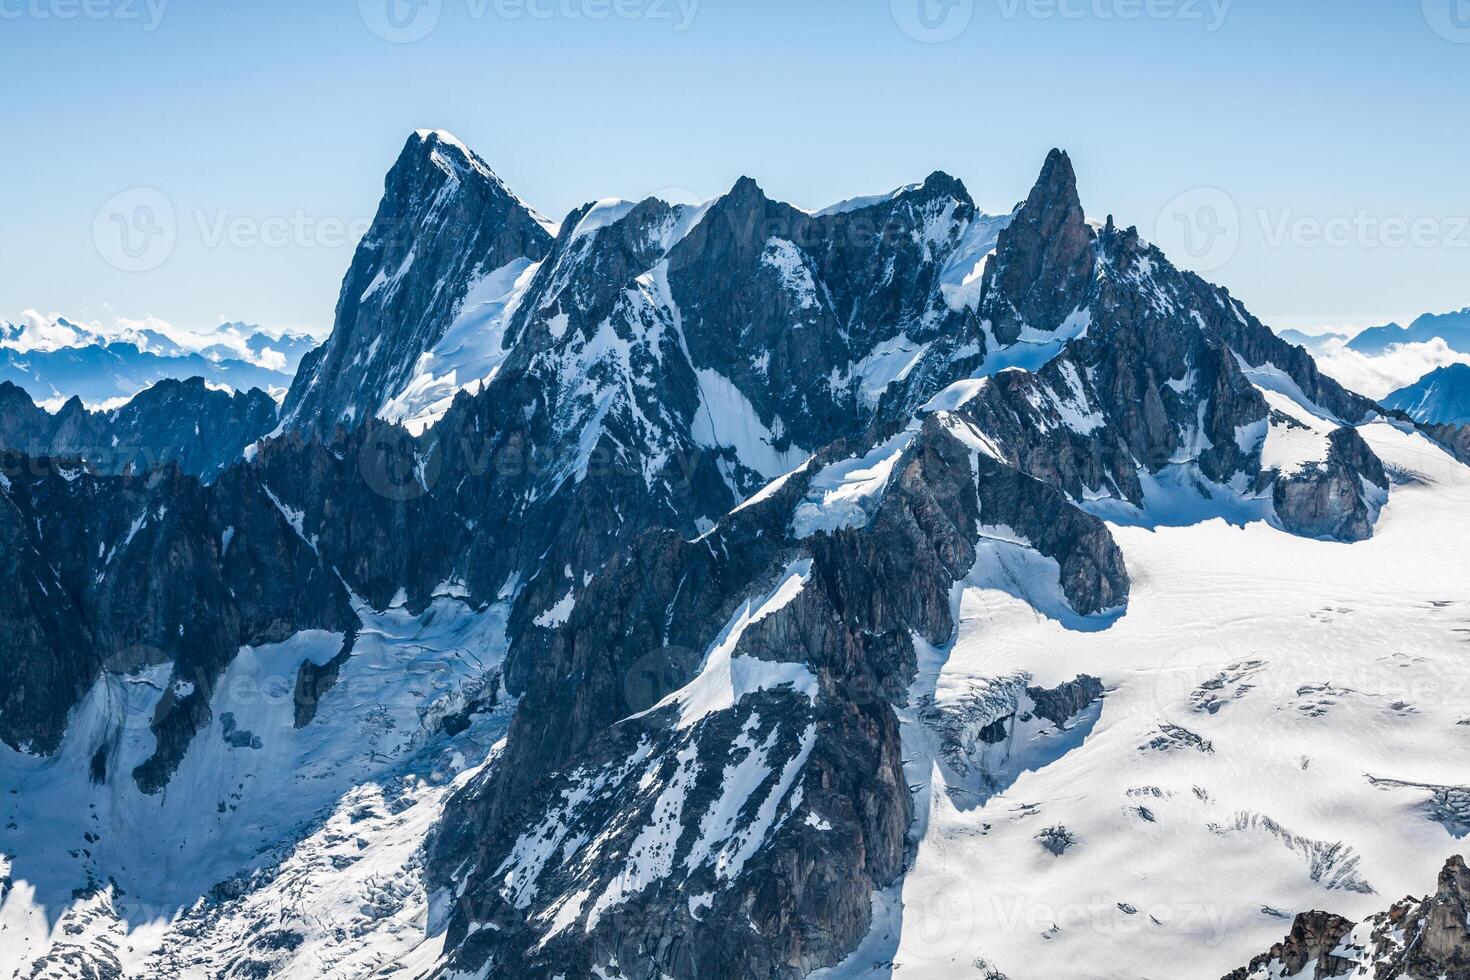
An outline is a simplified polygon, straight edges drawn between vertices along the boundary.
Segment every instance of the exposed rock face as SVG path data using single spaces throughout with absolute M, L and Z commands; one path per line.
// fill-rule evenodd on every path
M 1120 555 L 1102 523 L 1069 505 L 1056 491 L 975 453 L 944 417 L 930 417 L 902 454 L 882 501 L 866 524 L 796 541 L 789 529 L 793 508 L 819 476 L 815 468 L 793 475 L 779 491 L 722 521 L 707 540 L 688 543 L 655 532 L 590 585 L 565 629 L 556 635 L 513 726 L 503 763 L 455 802 L 434 850 L 437 868 L 466 888 L 450 931 L 451 946 L 467 936 L 453 962 L 457 969 L 493 968 L 507 976 L 584 975 L 615 960 L 628 976 L 797 977 L 840 960 L 868 928 L 872 893 L 900 873 L 910 815 L 893 704 L 904 699 L 915 664 L 911 635 L 942 644 L 953 630 L 949 592 L 977 557 L 971 529 L 981 517 L 1016 528 L 1064 570 L 1060 585 L 1075 608 L 1087 612 L 1122 603 L 1128 587 Z M 709 705 L 699 693 L 723 669 L 770 678 L 744 699 Z M 637 715 L 626 694 L 649 670 L 679 692 Z M 666 653 L 672 646 L 707 651 L 699 678 Z M 1057 709 L 1083 695 L 1055 691 Z
M 337 424 L 358 425 L 370 419 L 406 383 L 417 360 L 441 339 L 476 283 L 517 260 L 542 258 L 552 239 L 540 218 L 513 195 L 480 158 L 445 133 L 422 131 L 411 136 L 386 180 L 384 198 L 343 282 L 331 338 L 303 360 L 283 407 L 283 419 L 291 429 L 314 429 L 328 437 Z
M 1440 875 L 1436 894 L 1421 900 L 1406 898 L 1387 911 L 1357 924 L 1322 911 L 1299 914 L 1286 941 L 1253 960 L 1250 965 L 1229 975 L 1225 980 L 1277 980 L 1350 976 L 1372 977 L 1376 980 L 1465 980 L 1470 977 L 1470 873 L 1462 856 L 1450 858 Z
M 1329 438 L 1329 453 L 1325 462 L 1294 475 L 1277 479 L 1273 493 L 1276 511 L 1287 529 L 1304 536 L 1346 541 L 1360 541 L 1370 537 L 1380 508 L 1387 497 L 1389 484 L 1382 465 L 1355 429 L 1344 427 L 1333 432 Z
M 1096 678 L 1085 675 L 1053 689 L 1027 687 L 1027 693 L 1035 705 L 1037 714 L 1057 725 L 1062 725 L 1103 694 L 1102 683 Z
M 0 446 L 37 457 L 83 458 L 97 472 L 116 475 L 130 470 L 140 474 L 164 464 L 175 464 L 183 471 L 210 483 L 229 466 L 239 461 L 244 449 L 271 431 L 276 425 L 277 407 L 269 395 L 258 389 L 233 394 L 209 387 L 201 377 L 184 381 L 164 380 L 138 394 L 122 407 L 106 412 L 87 412 L 79 399 L 71 398 L 55 416 L 36 406 L 21 388 L 0 381 Z
M 44 750 L 56 746 L 63 734 L 67 710 L 79 699 L 98 667 L 98 656 L 85 621 L 40 553 L 27 545 L 32 532 L 28 518 L 7 493 L 0 496 L 0 536 L 6 544 L 0 556 L 0 628 L 7 640 L 0 661 L 0 737 L 13 746 Z
M 1470 425 L 1445 425 L 1429 427 L 1428 431 L 1431 436 L 1451 450 L 1462 462 L 1470 463 Z
M 1173 267 L 1158 249 L 1141 241 L 1135 229 L 1097 228 L 1084 221 L 1068 157 L 1058 152 L 1050 157 L 1040 180 L 1000 238 L 977 304 L 982 334 L 999 338 L 1025 336 L 1042 354 L 1039 369 L 953 385 L 933 402 L 954 409 L 977 429 L 997 458 L 1063 490 L 1073 499 L 1147 508 L 1146 483 L 1193 485 L 1200 494 L 1258 500 L 1264 516 L 1279 475 L 1263 463 L 1264 440 L 1249 443 L 1242 434 L 1268 425 L 1272 414 L 1261 386 L 1284 376 L 1324 412 L 1339 420 L 1373 417 L 1377 407 L 1319 374 L 1307 353 L 1280 340 L 1224 291 Z M 1355 480 L 1358 475 L 1382 492 L 1388 487 L 1380 466 L 1350 433 L 1332 438 L 1333 453 L 1321 462 L 1326 476 L 1286 494 L 1286 512 L 1274 516 L 1292 532 L 1354 540 L 1370 532 L 1381 494 Z M 923 383 L 933 378 L 933 363 L 909 376 Z
M 694 537 L 746 496 L 837 437 L 866 431 L 879 413 L 878 402 L 926 349 L 968 334 L 978 356 L 984 342 L 972 309 L 947 304 L 945 273 L 981 262 L 1001 222 L 978 215 L 959 181 L 939 176 L 868 208 L 814 217 L 767 200 L 749 180 L 703 210 L 658 202 L 600 202 L 572 213 L 540 262 L 532 266 L 502 326 L 505 345 L 493 381 L 476 398 L 462 396 L 421 439 L 383 423 L 344 434 L 327 449 L 307 440 L 277 439 L 261 450 L 260 460 L 282 501 L 303 514 L 303 526 L 362 596 L 380 606 L 403 587 L 414 606 L 451 578 L 485 601 L 508 589 L 516 598 L 515 631 L 526 631 L 644 529 L 662 525 Z M 431 317 L 435 293 L 403 298 L 406 323 Z M 518 645 L 507 678 L 517 692 L 526 673 Z M 950 376 L 937 373 L 904 397 L 924 397 Z M 358 418 L 378 411 L 374 393 L 355 401 Z
M 97 475 L 80 462 L 8 455 L 4 457 L 0 526 L 8 561 L 2 588 L 5 619 L 15 627 L 0 656 L 0 671 L 7 679 L 0 735 L 9 745 L 45 753 L 58 744 L 67 713 L 102 669 L 126 672 L 146 665 L 172 663 L 176 682 L 161 702 L 152 727 L 158 742 L 156 754 L 135 776 L 146 792 L 160 790 L 207 713 L 213 684 L 243 644 L 273 642 L 307 627 L 347 630 L 353 620 L 345 593 L 257 482 L 241 474 L 208 488 L 171 465 L 138 477 Z
M 1056 331 L 1071 313 L 1086 308 L 1085 295 L 1091 289 L 1096 256 L 1093 231 L 1088 227 L 1077 192 L 1075 174 L 1068 155 L 1054 149 L 1046 160 L 1041 175 L 1015 221 L 1000 235 L 996 261 L 986 267 L 981 308 L 990 316 L 995 337 L 1003 343 L 1013 343 L 1029 330 L 1044 334 Z
M 146 390 L 109 415 L 110 443 L 115 452 L 113 465 L 102 469 L 107 472 L 121 472 L 124 465 L 140 473 L 159 465 L 174 463 L 184 472 L 209 483 L 240 460 L 243 450 L 271 431 L 276 424 L 278 407 L 273 399 L 259 388 L 233 394 L 208 388 L 200 378 L 183 381 L 164 381 Z M 89 457 L 86 446 L 52 446 L 51 454 Z
M 1313 536 L 1366 537 L 1388 481 L 1355 429 L 1374 407 L 1319 375 L 1306 353 L 1279 340 L 1224 292 L 1174 268 L 1134 231 L 1085 221 L 1068 157 L 1053 152 L 1026 203 L 1005 219 L 979 215 L 960 182 L 939 174 L 884 199 L 811 215 L 770 200 L 748 179 L 704 208 L 605 201 L 576 210 L 553 237 L 474 155 L 439 133 L 411 138 L 342 290 L 334 336 L 305 362 L 278 434 L 207 487 L 174 468 L 110 478 L 75 464 L 16 460 L 1 497 L 0 618 L 24 643 L 0 652 L 5 740 L 43 752 L 57 745 L 67 710 L 103 667 L 172 663 L 174 678 L 152 724 L 158 751 L 132 775 L 148 793 L 162 788 L 210 711 L 210 689 L 238 649 L 318 628 L 350 634 L 336 661 L 301 669 L 297 691 L 320 691 L 353 653 L 354 604 L 425 610 L 437 594 L 510 606 L 504 685 L 520 706 L 497 761 L 455 796 L 426 856 L 433 880 L 452 894 L 443 970 L 509 976 L 588 976 L 616 965 L 626 978 L 797 977 L 843 959 L 870 928 L 873 894 L 903 873 L 911 814 L 896 716 L 914 681 L 917 639 L 938 648 L 952 638 L 955 589 L 998 543 L 1025 553 L 1068 618 L 1121 611 L 1131 589 L 1120 551 L 1098 513 L 1159 522 L 1160 486 Z M 380 420 L 451 330 L 478 326 L 494 332 L 494 368 L 436 406 L 426 432 Z M 1064 729 L 1102 693 L 1092 677 L 1045 689 L 1018 675 L 997 712 L 955 737 L 961 755 L 1010 736 L 1023 715 Z M 1322 459 L 1298 470 L 1266 461 L 1283 399 L 1335 427 Z M 515 269 L 513 291 L 486 302 L 479 286 Z M 1209 746 L 1163 732 L 1164 748 Z M 299 703 L 294 723 L 311 725 L 315 704 Z M 493 327 L 462 317 L 486 304 Z M 90 417 L 69 412 L 62 423 L 80 432 Z
M 842 756 L 868 774 L 853 785 L 889 785 L 897 751 L 891 705 L 905 693 L 914 663 L 908 631 L 940 643 L 950 630 L 948 591 L 975 559 L 973 526 L 1002 527 L 1057 564 L 1060 588 L 1078 613 L 1117 608 L 1127 599 L 1127 577 L 1107 530 L 1074 505 L 1109 497 L 1128 506 L 1147 507 L 1145 481 L 1175 471 L 1195 474 L 1222 493 L 1255 494 L 1267 507 L 1277 474 L 1238 432 L 1266 422 L 1271 412 L 1247 365 L 1279 371 L 1331 412 L 1365 418 L 1373 406 L 1335 386 L 1219 290 L 1174 269 L 1132 230 L 1094 229 L 1083 221 L 1068 160 L 1058 153 L 1000 241 L 976 306 L 971 355 L 936 345 L 918 356 L 922 364 L 882 395 L 872 424 L 825 452 L 694 543 L 657 531 L 638 540 L 583 589 L 573 580 L 539 596 L 535 609 L 547 609 L 563 588 L 576 599 L 568 623 L 549 636 L 526 628 L 513 655 L 512 682 L 525 695 L 500 765 L 456 800 L 434 847 L 436 872 L 463 894 L 448 935 L 454 968 L 577 974 L 617 962 L 630 976 L 795 975 L 840 959 L 865 928 L 870 895 L 895 875 L 907 802 L 881 795 L 850 815 L 811 789 L 833 731 L 845 732 Z M 681 240 L 630 299 L 656 312 L 637 319 L 643 337 L 682 336 L 690 361 L 665 361 L 665 371 L 694 367 L 743 342 L 782 341 L 750 332 L 798 318 L 807 343 L 783 370 L 817 378 L 843 352 L 825 281 L 821 230 L 834 216 L 807 217 L 766 200 L 744 180 Z M 776 629 L 786 640 L 751 659 L 809 672 L 817 693 L 778 685 L 682 728 L 674 701 L 631 703 L 626 690 L 654 676 L 660 692 L 698 689 L 697 664 L 710 668 L 720 632 L 808 560 L 797 597 L 740 635 L 732 657 Z M 738 770 L 750 757 L 729 755 L 729 736 L 749 727 L 763 767 L 767 823 L 715 816 L 755 849 L 762 871 L 748 880 L 736 870 L 702 882 L 701 814 L 723 812 L 698 790 L 704 772 Z M 776 456 L 843 413 L 841 393 L 806 388 L 800 409 L 726 357 L 719 370 L 748 398 Z M 847 456 L 880 454 L 893 439 L 898 459 L 880 501 L 812 536 L 796 517 Z M 959 382 L 904 431 L 884 413 L 924 401 L 997 343 L 1022 336 L 1054 339 L 1058 354 L 1038 370 Z M 545 311 L 513 330 L 533 339 L 525 374 L 558 355 L 551 320 L 570 336 L 585 322 L 564 298 L 577 296 L 565 262 L 585 236 L 564 230 L 545 268 L 561 269 L 554 299 L 526 303 Z M 864 861 L 849 870 L 781 858 L 808 817 Z M 1333 466 L 1386 486 L 1380 466 L 1350 434 L 1333 438 Z M 720 454 L 723 476 L 738 497 L 764 476 L 745 445 Z M 680 281 L 699 273 L 735 283 L 732 316 Z M 1080 682 L 1074 691 L 1042 693 L 1048 711 L 1068 718 L 1091 690 Z M 784 867 L 818 877 L 827 905 L 807 908 Z M 635 242 L 661 225 L 656 204 L 628 211 Z M 608 449 L 618 462 L 636 461 L 635 439 L 619 438 Z M 1323 515 L 1358 505 L 1318 488 Z M 792 228 L 786 246 L 749 228 Z M 857 778 L 845 769 L 823 774 L 821 786 Z M 610 822 L 621 828 L 615 837 L 596 836 Z M 675 302 L 658 305 L 665 280 Z M 769 255 L 782 275 L 766 277 Z
M 1355 924 L 1339 916 L 1322 912 L 1311 912 L 1298 915 L 1287 938 L 1254 960 L 1249 967 L 1232 973 L 1226 980 L 1249 980 L 1254 976 L 1274 976 L 1285 977 L 1308 976 L 1316 980 L 1347 975 L 1357 966 L 1354 961 L 1334 955 L 1344 939 L 1352 933 Z

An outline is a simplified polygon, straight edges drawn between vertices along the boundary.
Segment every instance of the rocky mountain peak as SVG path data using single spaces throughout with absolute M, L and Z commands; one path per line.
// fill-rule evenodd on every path
M 472 173 L 491 177 L 500 182 L 486 163 L 466 145 L 452 134 L 442 130 L 421 129 L 416 131 L 408 138 L 399 157 L 398 166 L 413 166 L 420 163 L 428 163 L 453 176 L 466 175 Z
M 927 194 L 944 194 L 969 203 L 971 198 L 967 189 L 962 180 L 943 171 L 936 170 L 927 177 L 921 186 L 921 190 Z
M 1060 211 L 1081 210 L 1075 170 L 1068 154 L 1058 147 L 1049 151 L 1038 179 L 1027 199 L 1028 204 L 1053 207 Z
M 330 431 L 337 425 L 359 423 L 376 415 L 411 379 L 413 366 L 445 336 L 473 288 L 514 264 L 538 261 L 551 249 L 551 223 L 514 195 L 484 161 L 447 132 L 422 129 L 410 136 L 385 181 L 385 193 L 372 225 L 358 248 L 339 297 L 333 331 L 327 342 L 304 359 L 282 409 L 286 427 Z
M 732 206 L 738 206 L 760 202 L 767 199 L 763 190 L 755 179 L 747 175 L 741 175 L 724 198 Z
M 1028 328 L 1044 332 L 1055 331 L 1076 308 L 1092 277 L 1095 267 L 1094 232 L 1087 223 L 1077 190 L 1075 171 L 1067 154 L 1054 148 L 1048 155 L 1038 180 L 1009 225 L 998 237 L 996 260 L 987 267 L 981 301 L 983 314 L 991 318 L 994 335 L 1004 343 L 1012 343 Z
M 0 407 L 21 406 L 32 406 L 32 400 L 27 392 L 22 388 L 9 381 L 0 381 Z
M 1383 399 L 1382 404 L 1387 408 L 1401 410 L 1418 422 L 1436 425 L 1470 423 L 1470 364 L 1454 363 L 1436 369 L 1414 383 L 1391 393 Z
M 56 417 L 60 420 L 67 420 L 87 415 L 86 406 L 78 396 L 71 396 L 61 407 L 57 412 Z

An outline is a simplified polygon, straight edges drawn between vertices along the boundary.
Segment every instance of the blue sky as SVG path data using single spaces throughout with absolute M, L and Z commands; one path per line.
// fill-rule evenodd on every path
M 1470 0 L 681 0 L 119 0 L 0 0 L 1 132 L 6 135 L 0 184 L 0 319 L 34 308 L 91 320 L 153 316 L 196 330 L 227 318 L 278 326 L 328 327 L 353 234 L 373 215 L 385 172 L 413 127 L 446 127 L 480 152 L 521 196 L 556 218 L 584 200 L 662 192 L 713 197 L 749 173 L 773 196 L 810 207 L 919 180 L 936 168 L 961 176 L 984 209 L 1005 210 L 1026 193 L 1049 146 L 1071 151 L 1089 215 L 1112 213 L 1233 291 L 1276 326 L 1359 325 L 1470 304 Z M 172 215 L 174 232 L 152 251 L 117 252 L 128 222 L 156 229 Z

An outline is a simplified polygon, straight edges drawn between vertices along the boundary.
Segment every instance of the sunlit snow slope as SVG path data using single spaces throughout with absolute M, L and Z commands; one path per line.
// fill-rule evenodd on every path
M 1014 980 L 1219 977 L 1238 964 L 1241 949 L 1269 948 L 1299 911 L 1324 909 L 1359 919 L 1432 880 L 1448 854 L 1462 851 L 1469 825 L 1436 803 L 1434 788 L 1470 782 L 1470 555 L 1464 531 L 1470 521 L 1470 472 L 1424 438 L 1378 422 L 1360 430 L 1396 480 L 1374 539 L 1351 546 L 1283 535 L 1258 522 L 1239 528 L 1218 520 L 1191 527 L 1114 526 L 1135 586 L 1127 615 L 1114 624 L 1047 618 L 1021 596 L 1049 609 L 1045 575 L 999 544 L 956 593 L 961 626 L 950 650 L 929 650 L 904 717 L 906 770 L 916 794 L 916 859 L 909 875 L 882 897 L 871 936 L 843 965 L 819 976 L 937 978 L 998 973 Z M 1086 673 L 1103 679 L 1106 695 L 1064 733 L 1037 719 L 960 773 L 925 716 L 1020 675 L 1047 687 Z

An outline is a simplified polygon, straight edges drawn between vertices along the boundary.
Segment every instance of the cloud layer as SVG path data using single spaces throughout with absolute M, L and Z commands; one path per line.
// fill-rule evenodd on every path
M 1412 384 L 1434 370 L 1452 363 L 1470 363 L 1470 354 L 1460 353 L 1449 347 L 1443 339 L 1428 342 L 1392 346 L 1380 356 L 1370 356 L 1348 349 L 1341 340 L 1323 343 L 1313 355 L 1322 371 L 1348 388 L 1371 398 L 1380 399 L 1401 388 Z

